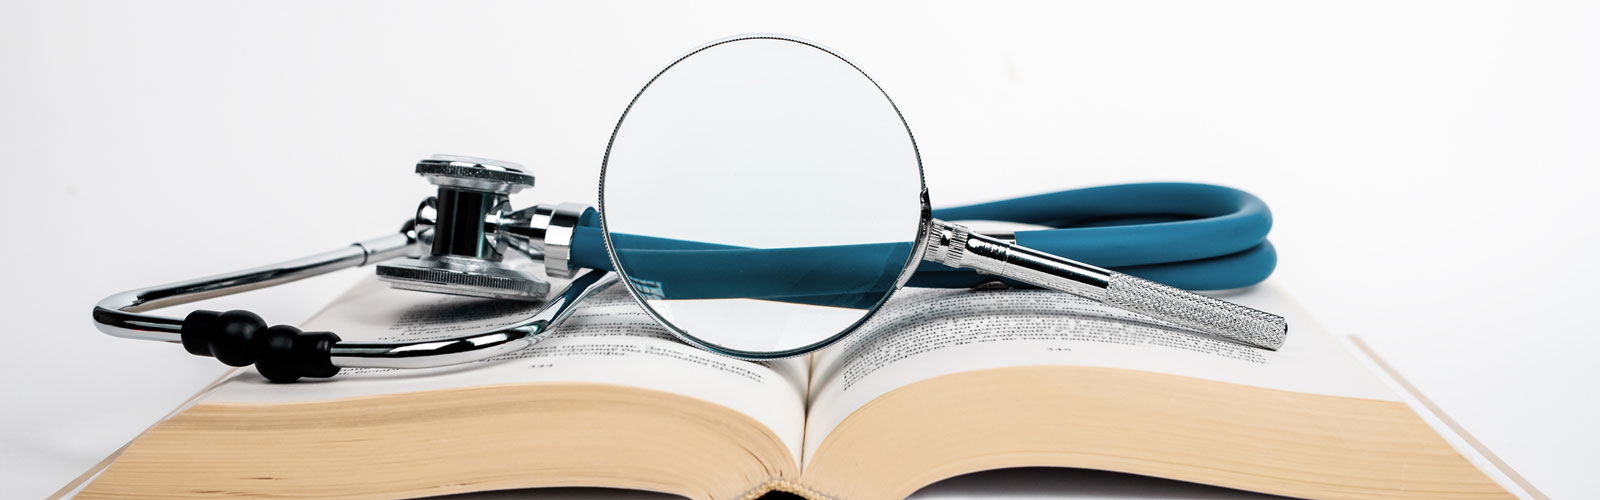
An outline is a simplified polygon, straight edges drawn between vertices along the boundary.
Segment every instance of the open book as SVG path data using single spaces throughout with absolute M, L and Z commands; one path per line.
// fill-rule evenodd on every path
M 332 379 L 275 386 L 248 369 L 234 373 L 134 441 L 79 494 L 81 498 L 285 496 L 315 498 L 413 497 L 486 490 L 555 486 L 594 486 L 652 490 L 711 500 L 754 498 L 775 489 L 817 499 L 896 499 L 941 479 L 979 470 L 1025 466 L 1079 467 L 1126 472 L 1291 496 L 1327 498 L 1513 498 L 1509 491 L 1439 434 L 1361 359 L 1314 324 L 1294 302 L 1268 284 L 1225 298 L 1288 317 L 1295 330 L 1281 351 L 1271 352 L 1175 331 L 1147 318 L 1053 291 L 902 289 L 859 333 L 816 355 L 770 362 L 726 359 L 682 344 L 650 320 L 619 285 L 595 295 L 555 333 L 527 350 L 464 366 L 423 370 L 349 369 Z M 304 325 L 354 339 L 443 338 L 463 329 L 508 322 L 527 313 L 527 305 L 390 290 L 369 278 Z

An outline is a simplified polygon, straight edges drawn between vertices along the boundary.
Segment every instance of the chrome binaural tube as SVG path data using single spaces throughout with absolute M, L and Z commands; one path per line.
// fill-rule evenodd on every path
M 520 350 L 537 342 L 547 332 L 559 326 L 585 298 L 616 283 L 616 275 L 602 270 L 588 270 L 572 281 L 563 292 L 549 300 L 538 313 L 513 325 L 493 331 L 441 340 L 374 343 L 338 342 L 329 349 L 332 364 L 341 367 L 399 368 L 424 368 L 445 366 L 484 359 Z
M 122 292 L 105 298 L 92 311 L 96 326 L 101 332 L 117 337 L 170 342 L 179 342 L 183 319 L 144 313 L 140 312 L 218 297 L 295 281 L 339 270 L 381 261 L 414 251 L 417 241 L 415 233 L 407 230 L 363 241 L 332 251 L 260 267 Z
M 1171 323 L 1181 327 L 1272 350 L 1279 349 L 1285 340 L 1288 326 L 1284 318 L 1272 314 L 1027 248 L 1014 243 L 975 233 L 965 226 L 940 220 L 932 220 L 923 259 L 948 266 L 974 269 L 979 272 L 1016 280 L 1044 288 L 1070 293 Z

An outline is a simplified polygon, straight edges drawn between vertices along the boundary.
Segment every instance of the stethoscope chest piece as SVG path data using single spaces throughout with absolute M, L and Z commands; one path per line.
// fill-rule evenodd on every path
M 437 195 L 424 200 L 418 209 L 414 225 L 418 238 L 429 250 L 428 255 L 392 261 L 377 265 L 377 276 L 394 288 L 488 298 L 530 301 L 546 299 L 552 287 L 548 281 L 529 272 L 508 266 L 503 259 L 509 249 L 519 251 L 536 260 L 545 260 L 544 236 L 550 228 L 552 208 L 543 205 L 520 211 L 513 211 L 508 196 L 534 184 L 534 177 L 515 163 L 452 155 L 436 155 L 417 164 L 415 171 L 437 186 Z

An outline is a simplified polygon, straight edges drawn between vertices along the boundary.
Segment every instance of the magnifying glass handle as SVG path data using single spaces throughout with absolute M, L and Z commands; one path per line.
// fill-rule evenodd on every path
M 1126 310 L 1146 315 L 1186 328 L 1276 351 L 1284 342 L 1288 327 L 1283 317 L 1035 250 L 1006 241 L 973 233 L 966 226 L 934 219 L 923 259 L 950 266 L 966 268 L 1084 297 Z

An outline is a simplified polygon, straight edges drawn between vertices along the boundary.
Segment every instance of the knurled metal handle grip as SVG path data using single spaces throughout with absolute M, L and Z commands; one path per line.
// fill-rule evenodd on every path
M 1103 301 L 1109 305 L 1150 316 L 1187 328 L 1274 350 L 1280 348 L 1286 338 L 1288 326 L 1283 317 L 1240 305 L 1194 293 L 1124 274 L 1111 272 Z

